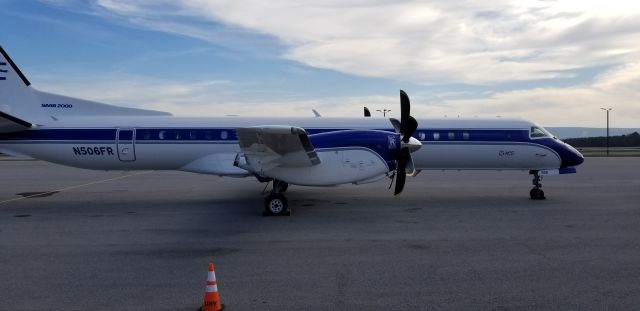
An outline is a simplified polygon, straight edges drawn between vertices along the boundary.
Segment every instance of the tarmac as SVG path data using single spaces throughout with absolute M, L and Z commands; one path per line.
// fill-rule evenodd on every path
M 318 188 L 290 186 L 287 194 L 293 214 L 288 217 L 262 217 L 264 185 L 253 179 L 236 179 L 177 172 L 102 172 L 69 168 L 38 161 L 0 161 L 0 310 L 197 310 L 203 299 L 209 260 L 215 263 L 221 299 L 228 310 L 633 310 L 640 306 L 640 158 L 587 158 L 576 174 L 544 177 L 543 186 L 548 200 L 530 201 L 531 176 L 527 172 L 427 171 L 408 179 L 404 194 L 394 198 L 385 181 L 365 185 Z

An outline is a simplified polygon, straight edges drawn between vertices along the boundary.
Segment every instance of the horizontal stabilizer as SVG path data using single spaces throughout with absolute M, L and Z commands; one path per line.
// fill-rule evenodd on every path
M 28 122 L 10 115 L 0 111 L 0 133 L 8 133 L 17 132 L 29 129 L 33 125 Z

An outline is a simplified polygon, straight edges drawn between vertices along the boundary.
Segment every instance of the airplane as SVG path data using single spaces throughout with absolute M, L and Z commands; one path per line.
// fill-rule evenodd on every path
M 0 152 L 16 156 L 24 156 L 73 167 L 98 170 L 173 170 L 232 177 L 252 177 L 261 182 L 272 182 L 272 189 L 264 203 L 265 215 L 286 215 L 290 209 L 284 193 L 290 184 L 306 186 L 333 186 L 343 184 L 363 184 L 389 177 L 395 184 L 393 194 L 398 195 L 403 191 L 407 176 L 414 176 L 424 170 L 528 170 L 533 177 L 533 187 L 529 193 L 531 200 L 545 199 L 541 181 L 544 175 L 575 173 L 584 158 L 577 150 L 555 137 L 541 126 L 528 120 L 503 118 L 483 119 L 447 118 L 443 119 L 423 118 L 417 121 L 410 113 L 410 99 L 404 91 L 400 91 L 400 120 L 380 118 L 339 118 L 317 117 L 302 118 L 264 117 L 177 117 L 165 112 L 121 107 L 44 92 L 35 89 L 0 45 Z

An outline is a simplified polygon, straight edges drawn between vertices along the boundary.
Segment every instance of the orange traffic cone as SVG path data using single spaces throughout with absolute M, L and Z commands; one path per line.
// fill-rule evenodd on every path
M 200 310 L 205 311 L 219 311 L 224 309 L 224 305 L 221 304 L 217 286 L 213 263 L 209 263 L 208 272 L 207 284 L 205 292 L 203 305 Z

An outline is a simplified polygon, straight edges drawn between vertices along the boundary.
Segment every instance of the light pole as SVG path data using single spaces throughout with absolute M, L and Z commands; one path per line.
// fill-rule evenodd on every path
M 609 117 L 609 112 L 613 109 L 609 107 L 610 108 L 599 108 L 602 110 L 606 111 L 607 125 L 607 130 L 606 147 L 606 152 L 607 158 L 609 155 Z
M 383 117 L 386 117 L 386 113 L 391 111 L 391 109 L 381 109 L 383 110 L 377 109 L 376 111 L 383 113 Z

